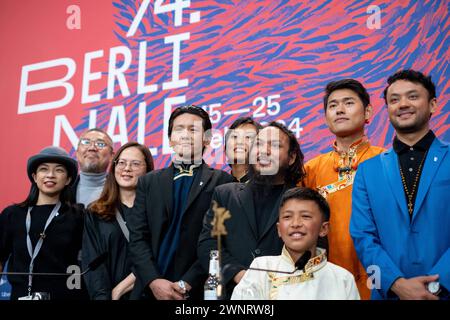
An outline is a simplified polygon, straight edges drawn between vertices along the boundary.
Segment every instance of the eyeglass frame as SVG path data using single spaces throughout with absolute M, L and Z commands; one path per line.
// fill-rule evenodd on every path
M 146 165 L 145 161 L 135 160 L 128 160 L 130 161 L 123 159 L 118 159 L 114 161 L 115 167 L 116 168 L 120 170 L 123 170 L 128 167 L 129 164 L 130 166 L 130 167 L 133 171 L 138 169 L 143 166 L 141 165 Z M 124 166 L 119 162 L 124 162 Z M 136 163 L 139 162 L 139 164 Z
M 93 140 L 92 140 L 88 138 L 81 138 L 79 141 L 79 146 L 88 147 L 92 145 L 93 145 L 100 150 L 101 150 L 109 146 L 110 147 L 111 147 L 107 142 L 101 139 Z M 85 144 L 81 141 L 88 141 L 89 143 L 90 144 Z M 104 146 L 100 146 L 97 144 L 102 143 L 106 144 Z

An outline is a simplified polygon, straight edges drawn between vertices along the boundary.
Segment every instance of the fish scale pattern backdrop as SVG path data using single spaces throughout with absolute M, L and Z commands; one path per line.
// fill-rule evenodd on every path
M 0 55 L 0 87 L 2 99 L 0 172 L 0 203 L 2 207 L 24 199 L 29 187 L 25 169 L 27 157 L 51 143 L 66 148 L 73 155 L 80 133 L 90 127 L 97 126 L 109 131 L 117 147 L 130 140 L 136 140 L 147 145 L 152 151 L 158 168 L 168 165 L 171 159 L 167 136 L 167 123 L 171 110 L 178 105 L 189 103 L 204 107 L 210 114 L 213 124 L 213 141 L 205 159 L 217 168 L 226 168 L 223 152 L 223 135 L 232 122 L 240 116 L 251 116 L 262 122 L 277 120 L 284 122 L 297 136 L 307 159 L 330 149 L 332 137 L 324 122 L 322 98 L 326 82 L 342 78 L 356 78 L 366 85 L 371 96 L 375 114 L 366 129 L 373 144 L 387 147 L 391 145 L 393 130 L 389 123 L 382 93 L 389 75 L 402 68 L 414 68 L 430 74 L 437 86 L 438 108 L 431 121 L 435 134 L 446 141 L 450 141 L 449 28 L 449 1 L 325 1 L 155 0 L 90 1 L 46 0 L 25 3 L 7 0 L 0 5 L 0 39 L 5 46 Z M 7 298 L 6 288 L 0 295 Z

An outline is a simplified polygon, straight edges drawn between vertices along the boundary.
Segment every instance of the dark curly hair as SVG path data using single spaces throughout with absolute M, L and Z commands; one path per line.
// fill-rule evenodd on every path
M 289 142 L 289 156 L 295 156 L 295 160 L 293 164 L 288 167 L 285 178 L 285 184 L 295 186 L 303 179 L 306 174 L 304 166 L 304 156 L 301 150 L 300 146 L 294 133 L 290 130 L 284 125 L 276 121 L 273 121 L 262 128 L 272 127 L 276 127 L 288 136 Z

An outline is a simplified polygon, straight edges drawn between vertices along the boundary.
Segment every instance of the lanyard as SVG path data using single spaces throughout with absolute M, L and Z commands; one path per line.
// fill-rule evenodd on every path
M 116 219 L 128 243 L 129 241 L 129 230 L 126 225 L 126 223 L 123 218 L 123 217 L 119 211 L 118 209 L 116 212 Z
M 26 218 L 27 244 L 27 248 L 31 259 L 29 267 L 28 286 L 28 295 L 32 294 L 31 293 L 32 283 L 32 276 L 35 258 L 36 258 L 42 246 L 45 236 L 45 232 L 48 226 L 57 214 L 61 206 L 61 202 L 58 202 L 53 209 L 45 224 L 44 229 L 39 238 L 34 250 L 33 249 L 31 241 L 29 234 L 31 225 L 31 210 L 34 208 L 29 206 Z

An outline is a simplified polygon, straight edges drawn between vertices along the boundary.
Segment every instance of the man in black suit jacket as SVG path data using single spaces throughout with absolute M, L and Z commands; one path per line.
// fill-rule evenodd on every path
M 224 222 L 227 233 L 222 242 L 222 267 L 223 279 L 226 285 L 226 294 L 229 298 L 234 287 L 240 280 L 254 258 L 266 255 L 280 255 L 283 244 L 277 233 L 276 223 L 278 219 L 278 209 L 282 194 L 288 189 L 295 186 L 304 176 L 303 155 L 295 135 L 284 126 L 276 122 L 272 122 L 259 131 L 250 153 L 250 182 L 246 184 L 242 183 L 233 183 L 220 186 L 216 188 L 212 200 L 217 202 L 218 206 L 228 209 L 232 216 Z M 217 250 L 217 239 L 211 236 L 211 222 L 214 216 L 211 208 L 206 214 L 198 246 L 198 256 L 205 269 L 208 265 L 210 250 Z
M 135 203 L 129 218 L 130 240 L 129 248 L 137 279 L 131 298 L 139 298 L 143 294 L 152 297 L 165 300 L 186 298 L 188 291 L 191 298 L 198 299 L 202 297 L 203 287 L 207 274 L 198 261 L 196 249 L 198 238 L 202 228 L 203 216 L 209 207 L 213 191 L 216 186 L 233 181 L 228 173 L 210 168 L 202 159 L 204 150 L 210 141 L 211 122 L 207 113 L 201 108 L 194 106 L 186 106 L 175 109 L 169 120 L 169 132 L 170 145 L 175 151 L 172 166 L 151 172 L 138 181 Z

